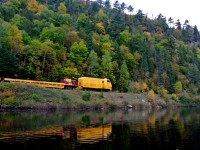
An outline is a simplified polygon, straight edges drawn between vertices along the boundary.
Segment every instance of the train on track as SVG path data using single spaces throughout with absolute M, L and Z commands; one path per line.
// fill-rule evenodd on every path
M 16 83 L 32 85 L 37 86 L 49 88 L 66 89 L 73 89 L 78 87 L 83 89 L 83 90 L 87 89 L 94 90 L 111 91 L 112 89 L 112 85 L 109 79 L 105 78 L 101 78 L 85 77 L 81 77 L 77 79 L 79 80 L 74 80 L 66 78 L 65 79 L 61 79 L 60 82 L 49 82 L 45 81 L 27 80 L 22 79 L 6 78 L 0 78 L 0 81 L 5 82 Z

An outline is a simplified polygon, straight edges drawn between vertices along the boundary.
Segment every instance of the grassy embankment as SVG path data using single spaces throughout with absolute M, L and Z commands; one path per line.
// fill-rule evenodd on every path
M 22 109 L 27 110 L 25 109 L 47 110 L 54 109 L 58 110 L 63 109 L 90 109 L 95 110 L 104 109 L 112 109 L 125 108 L 125 106 L 133 106 L 134 109 L 139 108 L 161 108 L 171 106 L 181 106 L 181 104 L 173 100 L 169 99 L 165 99 L 157 95 L 151 97 L 146 93 L 137 94 L 135 93 L 128 93 L 106 92 L 83 91 L 79 89 L 70 90 L 58 89 L 54 89 L 38 87 L 27 85 L 0 82 L 0 105 L 1 109 Z

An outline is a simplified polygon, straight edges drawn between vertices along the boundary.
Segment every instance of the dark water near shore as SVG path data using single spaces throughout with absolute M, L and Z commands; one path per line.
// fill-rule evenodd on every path
M 197 108 L 188 108 L 184 109 L 147 110 L 132 110 L 128 111 L 120 110 L 112 112 L 0 112 L 0 150 L 9 149 L 32 150 L 63 150 L 74 149 L 89 150 L 87 149 L 96 150 L 112 150 L 147 149 L 188 150 L 200 150 L 200 110 Z

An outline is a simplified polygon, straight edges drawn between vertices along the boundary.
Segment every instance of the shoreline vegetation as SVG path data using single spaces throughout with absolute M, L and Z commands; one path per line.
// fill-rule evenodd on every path
M 21 84 L 5 83 L 2 82 L 0 85 L 0 111 L 27 111 L 31 110 L 44 111 L 48 111 L 55 110 L 53 111 L 68 110 L 79 110 L 83 111 L 92 110 L 104 110 L 127 109 L 159 109 L 171 107 L 180 107 L 184 106 L 190 107 L 199 106 L 192 104 L 192 101 L 189 102 L 177 100 L 173 100 L 169 95 L 167 99 L 158 94 L 153 94 L 153 96 L 150 92 L 138 93 L 120 93 L 115 91 L 107 92 L 85 91 L 78 89 L 69 90 L 63 89 L 53 89 L 34 86 Z

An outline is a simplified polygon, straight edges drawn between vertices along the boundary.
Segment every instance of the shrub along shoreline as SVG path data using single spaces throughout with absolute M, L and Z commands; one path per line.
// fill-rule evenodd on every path
M 60 89 L 53 89 L 33 86 L 13 83 L 8 83 L 0 82 L 0 110 L 89 110 L 102 110 L 125 109 L 150 109 L 154 108 L 159 109 L 169 107 L 196 106 L 188 103 L 180 103 L 180 101 L 176 101 L 169 98 L 170 99 L 163 98 L 157 94 L 149 92 L 141 93 L 129 93 L 107 92 L 83 91 L 79 89 L 70 90 Z

